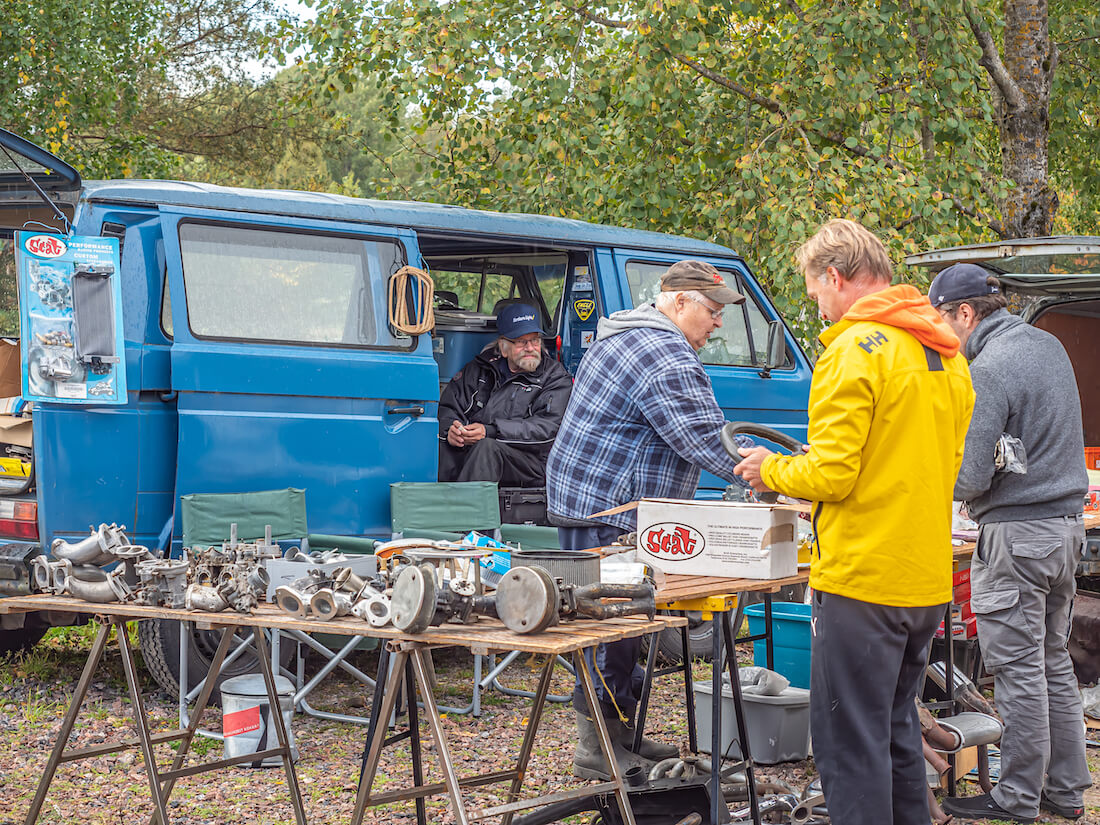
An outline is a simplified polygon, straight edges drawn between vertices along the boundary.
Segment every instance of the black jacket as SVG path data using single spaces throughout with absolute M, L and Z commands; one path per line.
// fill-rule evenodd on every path
M 484 351 L 457 373 L 441 394 L 438 417 L 440 440 L 446 441 L 447 432 L 453 421 L 484 424 L 487 436 L 509 445 L 545 456 L 553 444 L 566 408 L 572 387 L 572 377 L 566 369 L 544 351 L 540 366 L 532 373 L 516 373 L 504 380 L 499 364 L 504 358 L 495 346 Z

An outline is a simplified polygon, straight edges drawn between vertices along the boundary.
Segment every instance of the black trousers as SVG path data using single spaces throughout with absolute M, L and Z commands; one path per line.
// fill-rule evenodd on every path
M 494 481 L 502 486 L 521 487 L 541 487 L 545 485 L 545 458 L 537 454 L 516 448 L 487 437 L 468 447 L 457 448 L 444 441 L 440 441 L 438 478 L 439 482 Z
M 811 681 L 810 707 L 814 760 L 821 777 L 831 822 L 835 825 L 928 825 L 930 817 L 919 723 L 914 699 L 923 682 L 929 643 L 944 614 L 945 605 L 925 607 L 890 607 L 815 591 L 812 604 Z
M 604 718 L 617 719 L 619 710 L 629 719 L 633 718 L 644 681 L 644 670 L 640 665 L 641 638 L 637 637 L 599 645 L 594 650 L 585 650 L 585 660 L 599 699 Z M 622 528 L 605 525 L 589 528 L 558 528 L 559 543 L 563 550 L 582 550 L 609 544 L 625 532 Z M 588 707 L 578 675 L 573 692 L 573 708 L 588 714 Z

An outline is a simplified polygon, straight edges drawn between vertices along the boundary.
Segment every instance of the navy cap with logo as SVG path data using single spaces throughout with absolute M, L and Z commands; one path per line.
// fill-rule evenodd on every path
M 497 315 L 497 327 L 499 335 L 510 340 L 514 340 L 531 333 L 538 333 L 543 336 L 547 335 L 541 328 L 538 312 L 535 308 L 529 305 L 520 303 L 508 305 L 500 309 Z
M 946 303 L 1000 293 L 1000 287 L 987 282 L 993 274 L 979 265 L 968 263 L 957 263 L 944 269 L 935 277 L 929 289 L 928 297 L 933 307 L 938 307 Z

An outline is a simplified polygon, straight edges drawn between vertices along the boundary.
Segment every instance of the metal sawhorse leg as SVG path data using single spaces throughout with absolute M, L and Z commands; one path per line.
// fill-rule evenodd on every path
M 712 773 L 711 778 L 711 822 L 719 822 L 724 805 L 721 789 L 721 762 L 723 757 L 721 743 L 723 703 L 722 686 L 722 666 L 728 667 L 737 730 L 740 734 L 739 750 L 746 777 L 750 817 L 753 825 L 761 825 L 761 821 L 750 745 L 744 715 L 742 694 L 736 658 L 736 644 L 757 641 L 765 641 L 768 668 L 773 666 L 771 593 L 763 593 L 765 608 L 765 633 L 736 640 L 733 628 L 739 627 L 743 616 L 743 607 L 735 595 L 729 595 L 677 601 L 666 606 L 669 612 L 699 611 L 709 616 L 713 626 L 711 672 L 712 703 L 711 740 Z M 696 714 L 687 631 L 685 626 L 681 631 L 683 656 L 681 665 L 656 670 L 657 636 L 652 635 L 632 748 L 636 753 L 640 747 L 651 690 L 652 677 L 679 672 L 683 673 L 688 723 L 689 749 L 697 753 Z M 731 611 L 735 615 L 731 625 Z
M 420 643 L 395 641 L 388 644 L 389 651 L 380 658 L 378 680 L 381 684 L 389 666 L 383 688 L 375 693 L 352 825 L 361 825 L 366 807 L 400 800 L 415 799 L 418 825 L 427 825 L 424 797 L 445 792 L 449 795 L 456 822 L 460 825 L 500 816 L 502 825 L 510 825 L 515 812 L 538 806 L 547 800 L 519 799 L 520 793 L 549 688 L 556 657 L 550 656 L 543 668 L 516 763 L 512 769 L 459 778 L 454 768 L 428 678 L 424 654 L 428 646 Z M 613 791 L 624 825 L 636 825 L 622 773 L 613 757 L 613 743 L 600 713 L 593 712 L 603 753 L 611 768 L 612 780 L 554 794 L 553 801 L 561 801 Z M 409 737 L 413 764 L 413 787 L 374 794 L 372 788 L 383 748 Z M 420 693 L 444 781 L 425 785 L 419 737 L 419 717 L 414 692 Z M 462 794 L 462 787 L 475 787 L 511 781 L 505 804 L 471 812 L 467 810 Z M 409 714 L 409 730 L 387 738 L 384 727 L 375 720 L 388 719 L 394 711 L 401 679 L 405 682 Z M 573 652 L 574 665 L 580 675 L 589 709 L 600 707 L 591 676 L 584 664 L 582 649 Z M 388 661 L 391 654 L 396 658 L 391 668 Z
M 152 735 L 150 730 L 136 665 L 126 632 L 126 619 L 114 617 L 100 627 L 25 820 L 25 825 L 33 825 L 37 820 L 58 766 L 63 763 L 136 748 L 141 750 L 155 810 L 150 820 L 151 825 L 169 825 L 167 804 L 177 779 L 272 756 L 281 756 L 297 824 L 306 825 L 306 818 L 282 714 L 277 712 L 270 715 L 279 746 L 262 751 L 187 767 L 183 766 L 207 705 L 236 629 L 233 625 L 224 627 L 219 645 L 212 660 L 209 677 L 199 693 L 195 714 L 185 728 Z M 92 679 L 103 656 L 112 626 L 116 633 L 138 738 L 71 751 L 67 751 L 67 744 Z M 270 706 L 278 709 L 279 703 L 266 643 L 262 634 L 257 634 L 256 643 Z M 169 770 L 163 771 L 158 768 L 153 750 L 155 743 L 179 741 L 180 745 Z

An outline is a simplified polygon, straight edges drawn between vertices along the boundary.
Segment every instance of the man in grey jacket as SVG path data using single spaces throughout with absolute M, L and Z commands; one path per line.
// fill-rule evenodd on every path
M 998 280 L 980 266 L 963 263 L 947 267 L 933 280 L 928 298 L 956 332 L 969 359 L 976 400 L 954 498 L 967 502 L 970 515 L 981 527 L 971 569 L 972 603 L 985 665 L 995 678 L 995 700 L 1005 723 L 999 781 L 990 794 L 945 800 L 944 809 L 960 818 L 1033 822 L 1041 809 L 1074 819 L 1083 815 L 1083 790 L 1091 784 L 1085 753 L 1082 708 L 1067 645 L 1075 586 L 1074 573 L 1084 545 L 1083 498 L 1087 489 L 1080 401 L 1072 364 L 1058 339 L 1009 313 Z M 1008 444 L 1021 460 L 1012 470 L 997 458 L 999 441 Z

